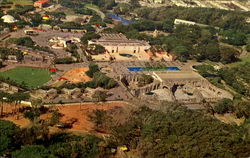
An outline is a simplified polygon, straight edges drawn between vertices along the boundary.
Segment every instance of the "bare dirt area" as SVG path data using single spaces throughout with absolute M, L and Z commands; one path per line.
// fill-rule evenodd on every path
M 216 114 L 214 115 L 215 117 L 216 118 L 222 122 L 227 123 L 225 124 L 237 123 L 235 124 L 239 125 L 244 122 L 244 118 L 237 118 L 234 114 L 228 113 L 223 115 Z
M 128 104 L 124 102 L 108 102 L 104 103 L 83 103 L 81 106 L 80 104 L 76 105 L 63 105 L 51 107 L 50 110 L 58 110 L 60 117 L 59 122 L 66 122 L 71 119 L 75 119 L 77 121 L 73 123 L 72 127 L 67 129 L 62 129 L 65 131 L 69 131 L 79 133 L 88 133 L 98 135 L 105 135 L 105 133 L 102 133 L 95 131 L 94 127 L 94 123 L 90 121 L 89 116 L 89 115 L 93 113 L 93 111 L 98 109 L 108 111 L 108 114 L 113 117 L 116 121 L 120 122 L 124 121 L 126 117 L 125 112 L 126 114 L 126 110 L 130 109 Z M 5 117 L 1 118 L 3 120 L 7 120 L 11 121 L 22 128 L 25 127 L 29 126 L 31 122 L 27 119 L 23 117 L 23 113 L 19 113 L 14 115 L 9 114 L 13 111 L 12 110 L 10 106 L 7 111 L 5 109 Z M 46 113 L 41 115 L 39 119 L 47 121 L 51 118 L 51 114 L 49 111 Z M 51 133 L 60 131 L 62 130 L 58 128 L 54 126 L 49 128 Z M 19 116 L 18 119 L 17 118 L 16 120 L 17 116 Z
M 86 82 L 91 80 L 91 78 L 84 73 L 89 70 L 88 69 L 87 67 L 82 67 L 80 68 L 75 68 L 70 70 L 65 73 L 62 77 L 65 78 L 72 83 Z
M 123 102 L 110 102 L 108 103 L 95 103 L 97 104 L 92 103 L 79 105 L 69 105 L 63 106 L 65 105 L 60 106 L 56 106 L 52 108 L 52 109 L 56 110 L 56 108 L 59 112 L 61 116 L 60 118 L 60 122 L 66 122 L 71 119 L 75 119 L 77 120 L 74 124 L 73 122 L 72 128 L 66 130 L 81 133 L 89 133 L 96 134 L 99 132 L 94 131 L 94 123 L 89 120 L 89 116 L 93 111 L 98 109 L 107 111 L 108 110 L 110 111 L 112 116 L 116 118 L 114 119 L 120 121 L 124 120 L 124 115 L 123 117 L 120 113 L 122 109 L 126 106 L 130 106 Z M 47 119 L 51 116 L 47 115 L 46 116 L 42 116 L 43 119 Z M 47 116 L 48 118 L 45 117 Z
M 6 120 L 10 121 L 14 123 L 22 128 L 23 127 L 27 127 L 30 123 L 30 121 L 28 119 L 24 118 L 22 113 L 17 113 L 17 112 L 14 114 L 15 109 L 13 104 L 8 104 L 4 103 L 3 110 L 4 117 L 1 118 L 1 120 Z M 21 106 L 24 107 L 26 106 Z

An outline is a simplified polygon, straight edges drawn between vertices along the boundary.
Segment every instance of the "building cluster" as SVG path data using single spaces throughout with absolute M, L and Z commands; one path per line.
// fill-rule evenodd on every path
M 147 41 L 131 39 L 127 39 L 126 35 L 120 34 L 110 34 L 102 33 L 100 34 L 101 38 L 91 40 L 88 42 L 89 46 L 94 45 L 100 45 L 104 47 L 106 51 L 101 54 L 95 55 L 91 55 L 92 59 L 96 61 L 120 60 L 137 60 L 144 61 L 159 60 L 172 61 L 173 57 L 167 52 L 163 51 L 159 52 L 151 52 L 150 50 L 151 46 Z
M 72 37 L 68 38 L 54 37 L 50 39 L 49 42 L 51 43 L 51 47 L 54 49 L 62 49 L 67 47 L 67 44 L 74 43 L 79 43 L 80 41 L 80 39 L 78 38 Z

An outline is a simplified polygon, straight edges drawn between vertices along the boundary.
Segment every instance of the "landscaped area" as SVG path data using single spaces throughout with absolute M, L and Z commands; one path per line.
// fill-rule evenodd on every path
M 26 83 L 27 88 L 31 89 L 40 86 L 49 81 L 51 77 L 50 78 L 51 73 L 47 70 L 45 69 L 26 67 L 17 67 L 0 73 L 0 76 L 5 78 L 9 78 L 9 79 L 14 81 L 20 84 L 24 83 L 25 85 Z

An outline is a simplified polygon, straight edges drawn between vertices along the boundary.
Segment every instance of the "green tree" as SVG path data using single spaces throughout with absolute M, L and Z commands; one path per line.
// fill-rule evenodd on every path
M 215 110 L 213 111 L 219 114 L 223 114 L 227 113 L 234 112 L 234 110 L 233 101 L 229 99 L 221 99 L 223 100 L 219 100 L 215 105 L 213 109 Z
M 226 46 L 221 46 L 220 49 L 221 54 L 220 52 L 221 60 L 221 61 L 225 63 L 229 63 L 234 62 L 238 60 L 238 57 L 240 53 L 234 48 Z
M 51 155 L 49 152 L 44 146 L 40 145 L 28 145 L 30 146 L 25 146 L 20 149 L 22 150 L 19 150 L 13 153 L 12 156 L 14 158 L 55 158 L 55 156 Z
M 82 43 L 83 43 L 87 44 L 89 40 L 93 39 L 97 39 L 100 38 L 100 35 L 99 35 L 94 32 L 88 32 L 84 34 L 81 38 Z

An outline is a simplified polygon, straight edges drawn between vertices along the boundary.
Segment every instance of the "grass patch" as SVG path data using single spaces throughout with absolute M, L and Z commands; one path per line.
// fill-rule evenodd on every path
M 20 84 L 25 84 L 29 90 L 30 89 L 37 88 L 37 87 L 42 85 L 50 80 L 52 78 L 50 77 L 51 73 L 47 70 L 45 69 L 26 67 L 17 67 L 0 73 L 0 77 L 1 76 L 5 78 L 8 78 Z
M 92 8 L 99 9 L 99 7 L 95 5 L 91 4 L 85 4 L 85 8 L 86 7 Z
M 33 1 L 31 0 L 7 0 L 7 2 L 10 2 L 18 4 L 28 4 L 33 5 Z

